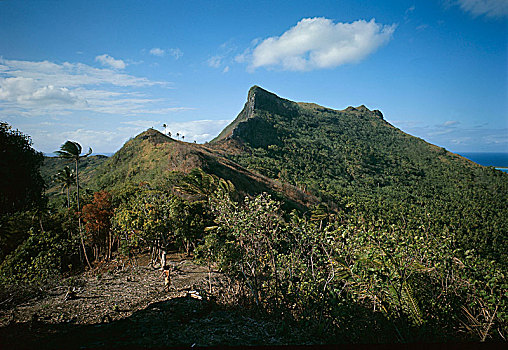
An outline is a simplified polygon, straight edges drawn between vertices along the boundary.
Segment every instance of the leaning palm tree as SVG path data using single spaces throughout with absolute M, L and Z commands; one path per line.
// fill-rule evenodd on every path
M 92 153 L 91 147 L 85 155 L 81 155 L 82 148 L 80 144 L 76 142 L 72 141 L 67 141 L 60 147 L 60 151 L 54 152 L 61 158 L 67 159 L 75 162 L 76 188 L 77 186 L 77 203 L 78 213 L 80 212 L 79 191 L 79 184 L 78 163 L 80 159 L 87 157 Z M 79 214 L 78 216 L 78 220 L 80 236 L 84 255 L 88 265 L 91 268 L 86 252 L 86 249 L 84 244 L 84 240 L 82 232 L 81 219 Z
M 53 178 L 53 181 L 59 184 L 60 184 L 62 191 L 65 191 L 67 196 L 67 208 L 71 207 L 70 206 L 70 188 L 75 181 L 76 181 L 76 177 L 74 171 L 69 168 L 69 166 L 65 166 L 62 170 L 55 174 Z

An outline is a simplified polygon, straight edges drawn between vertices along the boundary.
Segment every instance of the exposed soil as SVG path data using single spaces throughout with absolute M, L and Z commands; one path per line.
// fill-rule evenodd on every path
M 280 322 L 253 316 L 244 310 L 227 308 L 216 303 L 208 297 L 209 277 L 207 268 L 196 264 L 178 253 L 168 256 L 172 266 L 171 287 L 165 291 L 161 271 L 148 265 L 149 259 L 146 255 L 128 263 L 120 259 L 114 260 L 80 276 L 69 278 L 40 296 L 23 303 L 0 310 L 0 348 L 76 348 L 132 346 L 152 347 L 171 346 L 250 345 L 302 344 L 308 342 L 299 335 L 293 334 Z M 219 274 L 211 273 L 213 285 L 219 279 Z
M 150 303 L 168 300 L 177 297 L 184 296 L 193 289 L 202 287 L 207 283 L 208 275 L 206 268 L 199 266 L 177 254 L 172 254 L 169 259 L 172 266 L 172 284 L 169 291 L 165 291 L 161 271 L 148 265 L 149 260 L 147 255 L 143 255 L 132 261 L 125 261 L 119 258 L 99 266 L 92 271 L 66 280 L 60 285 L 48 291 L 44 297 L 31 300 L 10 310 L 2 310 L 0 321 L 0 326 L 4 326 L 8 323 L 30 321 L 34 318 L 45 323 L 54 324 L 64 322 L 78 324 L 85 324 L 102 323 L 104 319 L 115 320 L 131 316 L 135 311 L 147 307 Z

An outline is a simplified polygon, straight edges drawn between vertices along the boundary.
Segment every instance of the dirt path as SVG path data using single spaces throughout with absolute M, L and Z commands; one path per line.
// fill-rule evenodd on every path
M 310 338 L 291 330 L 281 321 L 257 316 L 240 308 L 228 308 L 204 297 L 209 286 L 207 269 L 180 255 L 172 254 L 169 259 L 173 268 L 170 292 L 164 290 L 162 272 L 148 266 L 148 256 L 139 257 L 133 267 L 118 259 L 103 265 L 91 272 L 62 281 L 61 285 L 50 290 L 42 297 L 32 299 L 22 304 L 0 311 L 0 349 L 22 348 L 55 349 L 113 347 L 141 347 L 194 346 L 311 344 Z M 212 273 L 212 282 L 219 276 Z M 69 294 L 69 285 L 74 292 Z
M 56 287 L 51 290 L 41 299 L 34 299 L 8 310 L 0 310 L 0 327 L 15 323 L 31 321 L 39 321 L 50 324 L 66 323 L 81 324 L 97 324 L 109 321 L 121 319 L 131 316 L 135 311 L 146 308 L 149 304 L 187 295 L 189 291 L 204 288 L 208 285 L 208 276 L 207 269 L 196 264 L 179 254 L 173 254 L 168 257 L 172 268 L 172 282 L 169 292 L 164 290 L 163 278 L 159 270 L 147 265 L 149 261 L 147 255 L 140 256 L 135 262 L 127 263 L 119 258 L 101 266 L 90 272 L 78 277 L 74 277 L 63 281 L 62 285 Z

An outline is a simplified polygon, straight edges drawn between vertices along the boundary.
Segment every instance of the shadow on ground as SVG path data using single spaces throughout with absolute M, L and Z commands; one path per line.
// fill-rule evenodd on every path
M 145 309 L 136 312 L 129 317 L 109 323 L 107 317 L 102 324 L 88 325 L 78 325 L 70 323 L 49 324 L 34 320 L 28 322 L 11 324 L 0 329 L 0 348 L 30 348 L 47 349 L 113 347 L 133 346 L 138 347 L 188 346 L 241 345 L 272 345 L 306 343 L 298 336 L 288 334 L 278 322 L 248 316 L 244 313 L 222 307 L 211 301 L 199 300 L 189 297 L 180 297 L 150 305 Z

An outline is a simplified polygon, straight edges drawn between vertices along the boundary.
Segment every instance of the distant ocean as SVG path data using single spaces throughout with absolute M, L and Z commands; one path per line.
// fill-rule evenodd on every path
M 460 153 L 460 155 L 477 163 L 484 166 L 493 166 L 500 170 L 505 171 L 503 172 L 508 172 L 508 153 L 492 152 L 469 152 L 465 153 Z

